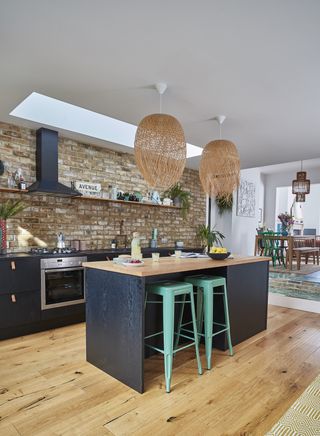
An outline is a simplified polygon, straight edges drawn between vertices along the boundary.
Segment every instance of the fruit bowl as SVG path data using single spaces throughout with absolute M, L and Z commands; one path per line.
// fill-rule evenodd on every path
M 231 253 L 229 252 L 225 253 L 208 253 L 208 255 L 211 259 L 216 260 L 224 260 L 229 257 Z

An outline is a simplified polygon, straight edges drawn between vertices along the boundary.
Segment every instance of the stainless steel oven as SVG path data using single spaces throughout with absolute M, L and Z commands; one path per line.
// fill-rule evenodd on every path
M 43 310 L 82 303 L 85 301 L 85 282 L 85 271 L 81 263 L 87 261 L 87 257 L 62 257 L 60 258 L 51 258 L 41 259 L 40 263 L 41 271 L 41 309 Z

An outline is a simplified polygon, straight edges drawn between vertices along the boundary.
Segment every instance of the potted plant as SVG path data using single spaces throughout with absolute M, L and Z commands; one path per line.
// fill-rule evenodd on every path
M 216 244 L 222 246 L 222 241 L 225 237 L 223 234 L 214 228 L 210 230 L 210 227 L 203 224 L 199 226 L 197 231 L 197 235 L 201 241 L 202 248 L 203 248 L 205 252 L 209 251 L 212 246 Z
M 1 250 L 1 254 L 6 254 L 7 244 L 7 239 L 6 224 L 6 220 L 16 215 L 25 209 L 25 204 L 20 200 L 16 201 L 8 200 L 4 203 L 0 204 L 0 226 L 1 240 L 1 244 L 0 248 Z
M 168 190 L 164 193 L 164 197 L 168 197 L 172 199 L 173 200 L 173 204 L 178 207 L 181 207 L 181 214 L 184 219 L 185 219 L 190 208 L 191 203 L 190 202 L 191 193 L 187 191 L 183 190 L 180 183 L 177 183 L 174 185 Z
M 218 208 L 219 215 L 222 215 L 224 212 L 231 211 L 233 206 L 233 194 L 218 194 L 216 197 L 215 201 Z

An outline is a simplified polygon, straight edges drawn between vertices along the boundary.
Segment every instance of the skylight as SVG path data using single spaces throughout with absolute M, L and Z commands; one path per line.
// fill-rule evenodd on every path
M 137 126 L 94 112 L 35 92 L 33 92 L 9 113 L 10 115 L 53 127 L 70 131 L 106 141 L 111 142 L 132 148 L 134 147 L 134 140 Z M 191 144 L 187 144 L 187 158 L 198 156 L 202 154 L 202 148 Z

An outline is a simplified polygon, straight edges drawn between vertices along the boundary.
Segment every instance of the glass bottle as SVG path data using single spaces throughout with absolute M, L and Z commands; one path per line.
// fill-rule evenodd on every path
M 133 238 L 131 242 L 131 259 L 134 260 L 141 260 L 142 258 L 141 247 L 140 236 L 138 232 L 134 232 L 133 234 Z

